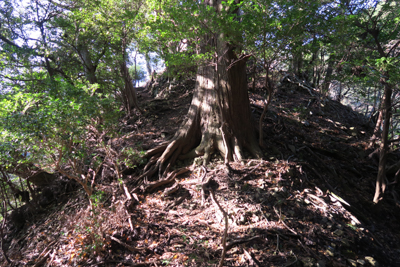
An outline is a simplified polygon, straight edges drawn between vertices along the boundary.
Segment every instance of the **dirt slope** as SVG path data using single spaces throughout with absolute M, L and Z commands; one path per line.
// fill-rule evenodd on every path
M 386 197 L 377 205 L 372 205 L 372 200 L 377 167 L 366 148 L 372 129 L 365 118 L 336 102 L 312 96 L 306 90 L 284 83 L 275 94 L 264 122 L 264 158 L 260 160 L 247 160 L 242 164 L 233 162 L 228 169 L 219 156 L 215 155 L 210 165 L 203 169 L 194 162 L 179 162 L 177 168 L 186 168 L 187 172 L 171 178 L 171 183 L 153 189 L 148 185 L 139 185 L 135 182 L 141 171 L 140 167 L 124 171 L 124 181 L 118 181 L 111 170 L 97 181 L 95 207 L 91 211 L 82 189 L 69 193 L 67 199 L 48 205 L 46 213 L 32 216 L 20 231 L 7 230 L 5 234 L 5 250 L 12 263 L 3 260 L 3 266 L 217 266 L 223 250 L 222 241 L 228 219 L 225 266 L 400 266 L 400 227 L 396 188 L 391 186 Z M 144 150 L 153 147 L 172 136 L 184 118 L 191 99 L 194 81 L 187 81 L 183 84 L 175 85 L 167 98 L 154 99 L 143 88 L 138 91 L 140 104 L 146 113 L 121 120 L 121 127 L 124 137 L 115 141 L 115 149 L 126 147 L 139 147 Z M 260 88 L 251 94 L 252 111 L 256 120 L 261 115 L 264 91 Z M 125 188 L 132 193 L 129 201 Z M 392 154 L 393 163 L 399 159 Z M 147 181 L 152 185 L 157 181 Z M 215 200 L 211 197 L 215 191 Z

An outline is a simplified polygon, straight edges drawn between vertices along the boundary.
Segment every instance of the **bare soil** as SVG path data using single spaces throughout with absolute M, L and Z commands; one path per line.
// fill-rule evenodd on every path
M 100 192 L 94 210 L 90 209 L 84 191 L 78 187 L 62 201 L 52 203 L 42 214 L 33 214 L 20 231 L 8 230 L 5 234 L 5 250 L 12 263 L 8 264 L 2 256 L 2 266 L 218 266 L 223 249 L 222 242 L 226 225 L 224 214 L 218 207 L 217 202 L 227 214 L 228 221 L 226 255 L 223 266 L 400 266 L 400 211 L 397 199 L 398 185 L 392 184 L 379 204 L 373 205 L 374 186 L 377 173 L 377 162 L 367 156 L 373 151 L 366 148 L 373 128 L 366 118 L 339 103 L 320 96 L 314 98 L 306 90 L 284 83 L 275 93 L 264 122 L 264 158 L 260 160 L 248 159 L 225 166 L 224 161 L 219 155 L 213 155 L 210 164 L 204 168 L 198 165 L 199 160 L 179 161 L 175 169 L 188 168 L 187 172 L 171 178 L 171 183 L 148 189 L 158 181 L 148 181 L 144 184 L 136 183 L 144 165 L 124 171 L 123 181 L 117 179 L 111 171 L 96 182 L 96 192 Z M 121 120 L 122 137 L 115 141 L 115 148 L 131 147 L 147 150 L 172 137 L 185 117 L 191 100 L 194 81 L 189 80 L 172 87 L 167 98 L 155 99 L 143 88 L 138 88 L 138 101 L 144 112 Z M 250 93 L 251 105 L 256 125 L 262 111 L 265 92 L 261 86 Z M 399 160 L 399 154 L 391 153 L 390 159 L 393 164 Z M 212 200 L 211 193 L 215 192 L 216 202 Z M 133 199 L 129 199 L 126 189 L 130 192 Z M 209 187 L 202 186 L 208 180 Z M 390 183 L 394 177 L 388 177 Z

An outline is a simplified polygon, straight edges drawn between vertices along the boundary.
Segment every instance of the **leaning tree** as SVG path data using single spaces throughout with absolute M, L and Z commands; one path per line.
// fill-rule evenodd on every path
M 247 56 L 240 55 L 240 48 L 234 43 L 242 37 L 240 31 L 235 31 L 235 26 L 240 24 L 238 2 L 227 4 L 220 0 L 208 0 L 199 5 L 195 3 L 181 7 L 180 11 L 185 10 L 186 14 L 191 13 L 190 19 L 191 23 L 198 23 L 199 28 L 192 26 L 187 28 L 197 34 L 202 33 L 196 51 L 197 55 L 204 55 L 203 59 L 208 58 L 198 67 L 195 87 L 192 101 L 186 118 L 172 139 L 148 151 L 145 155 L 150 159 L 145 169 L 144 176 L 151 176 L 158 171 L 160 176 L 167 172 L 177 159 L 185 159 L 203 156 L 203 164 L 207 164 L 213 152 L 218 152 L 225 158 L 225 162 L 242 160 L 244 148 L 255 157 L 261 157 L 261 151 L 258 145 L 251 115 L 245 69 Z M 161 11 L 160 19 L 168 20 L 176 27 L 180 25 L 176 19 L 185 20 L 185 16 L 175 13 L 167 18 Z

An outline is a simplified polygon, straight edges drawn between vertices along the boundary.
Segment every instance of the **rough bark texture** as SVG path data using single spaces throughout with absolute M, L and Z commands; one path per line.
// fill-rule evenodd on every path
M 235 55 L 234 48 L 225 43 L 221 34 L 204 37 L 204 42 L 201 48 L 202 52 L 209 51 L 209 47 L 215 48 L 216 54 L 213 63 L 198 68 L 195 90 L 191 105 L 188 112 L 188 117 L 171 141 L 153 149 L 147 152 L 147 157 L 151 158 L 145 169 L 145 176 L 151 176 L 158 170 L 160 176 L 167 172 L 171 166 L 178 158 L 183 159 L 203 156 L 203 164 L 207 164 L 213 152 L 219 152 L 228 161 L 242 161 L 244 148 L 256 157 L 260 157 L 261 153 L 256 138 L 251 116 L 245 68 L 246 64 L 245 58 L 240 59 Z

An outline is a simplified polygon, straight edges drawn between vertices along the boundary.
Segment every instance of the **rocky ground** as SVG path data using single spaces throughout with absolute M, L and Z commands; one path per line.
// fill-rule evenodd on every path
M 389 187 L 383 200 L 377 205 L 372 204 L 378 162 L 367 148 L 372 129 L 368 120 L 341 104 L 286 82 L 276 91 L 264 121 L 264 158 L 260 160 L 247 159 L 242 163 L 231 163 L 228 169 L 220 156 L 215 155 L 207 167 L 197 166 L 195 161 L 178 162 L 175 172 L 169 177 L 171 182 L 161 186 L 136 185 L 135 181 L 142 171 L 140 152 L 136 159 L 136 168 L 124 170 L 122 179 L 117 179 L 112 171 L 104 173 L 96 182 L 92 209 L 83 190 L 75 185 L 74 190 L 65 191 L 64 197 L 50 203 L 42 213 L 31 215 L 18 232 L 10 225 L 5 229 L 4 250 L 12 263 L 2 258 L 2 266 L 217 266 L 225 249 L 226 253 L 223 266 L 400 266 L 400 235 L 398 191 L 395 183 Z M 131 147 L 139 151 L 151 148 L 172 136 L 184 119 L 192 96 L 194 80 L 170 86 L 168 92 L 160 90 L 162 97 L 154 98 L 143 88 L 138 90 L 139 102 L 144 112 L 121 120 L 122 137 L 113 141 L 115 151 Z M 263 107 L 265 92 L 261 86 L 250 92 L 251 106 L 255 121 L 259 118 Z M 394 152 L 390 155 L 391 164 L 398 162 L 400 156 Z M 208 187 L 203 186 L 203 181 L 208 181 Z M 223 244 L 226 229 L 226 245 Z M 152 185 L 158 181 L 147 181 Z M 394 177 L 388 176 L 390 183 Z

